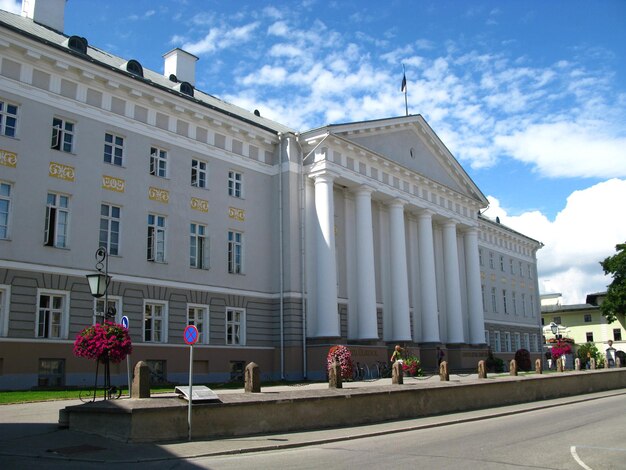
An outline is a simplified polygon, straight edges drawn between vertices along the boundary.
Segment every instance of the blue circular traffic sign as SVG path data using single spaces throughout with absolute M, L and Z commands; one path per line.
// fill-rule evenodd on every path
M 199 334 L 197 327 L 193 325 L 189 325 L 185 328 L 184 333 L 184 340 L 186 344 L 191 345 L 195 344 L 198 340 Z
M 128 329 L 129 327 L 129 320 L 127 316 L 123 316 L 121 319 L 121 324 L 124 328 Z

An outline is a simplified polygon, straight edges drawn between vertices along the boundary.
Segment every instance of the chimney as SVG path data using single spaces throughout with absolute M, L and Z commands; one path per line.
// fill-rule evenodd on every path
M 35 22 L 42 25 L 57 31 L 63 33 L 64 29 L 64 13 L 66 2 L 66 0 L 22 0 L 22 16 L 31 19 Z
M 164 67 L 164 73 L 165 77 L 169 77 L 174 74 L 179 82 L 187 82 L 193 86 L 195 86 L 195 64 L 198 59 L 199 58 L 179 48 L 176 48 L 162 56 L 165 58 Z

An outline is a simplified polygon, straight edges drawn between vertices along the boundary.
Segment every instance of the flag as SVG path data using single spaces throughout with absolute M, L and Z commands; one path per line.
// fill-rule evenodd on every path
M 406 93 L 407 89 L 407 85 L 406 76 L 404 73 L 403 76 L 401 87 L 401 92 Z

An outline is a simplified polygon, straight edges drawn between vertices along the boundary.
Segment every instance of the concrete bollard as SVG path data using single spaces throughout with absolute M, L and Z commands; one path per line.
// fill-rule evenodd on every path
M 622 367 L 621 364 L 621 360 L 618 355 L 615 359 L 615 367 L 618 368 Z
M 576 371 L 580 371 L 581 369 L 581 365 L 580 358 L 576 357 L 578 358 L 575 358 L 575 369 Z
M 511 360 L 509 365 L 510 375 L 513 376 L 517 376 L 518 374 L 517 362 L 514 358 L 513 360 Z
M 147 363 L 143 361 L 139 361 L 136 365 L 134 371 L 134 377 L 132 383 L 132 399 L 145 398 L 150 398 L 150 369 Z
M 486 364 L 484 360 L 482 360 L 478 362 L 478 378 L 481 379 L 486 379 L 487 377 L 487 371 Z
M 542 374 L 543 370 L 542 360 L 540 359 L 536 359 L 535 362 L 535 373 L 538 374 Z
M 246 393 L 261 393 L 260 374 L 260 368 L 256 363 L 252 362 L 246 366 L 245 371 L 245 384 L 244 389 Z
M 395 361 L 392 367 L 392 384 L 399 384 L 399 385 L 403 384 L 403 370 L 402 365 L 399 361 Z
M 440 365 L 439 370 L 440 381 L 449 381 L 449 375 L 448 362 L 446 361 L 442 361 Z
M 590 368 L 591 370 L 595 370 L 596 368 L 596 363 L 595 358 L 591 358 L 590 361 Z
M 561 357 L 557 359 L 557 372 L 564 372 L 564 364 L 563 357 Z
M 338 361 L 334 361 L 331 365 L 329 371 L 329 388 L 342 388 L 342 384 L 341 367 Z

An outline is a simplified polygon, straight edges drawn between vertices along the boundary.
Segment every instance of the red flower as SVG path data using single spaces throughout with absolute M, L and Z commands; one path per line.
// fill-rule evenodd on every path
M 74 343 L 73 352 L 77 357 L 84 357 L 89 359 L 102 360 L 107 359 L 113 363 L 118 363 L 125 359 L 127 355 L 132 352 L 132 343 L 127 329 L 121 325 L 110 322 L 106 322 L 103 324 L 97 324 L 86 328 L 78 334 Z

